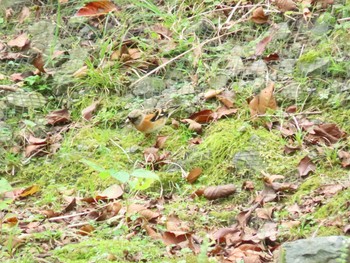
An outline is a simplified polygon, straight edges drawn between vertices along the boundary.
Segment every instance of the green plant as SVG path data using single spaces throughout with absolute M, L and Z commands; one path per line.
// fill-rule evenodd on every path
M 117 171 L 113 169 L 106 169 L 102 167 L 95 163 L 85 159 L 80 161 L 93 169 L 99 172 L 99 176 L 103 179 L 107 179 L 108 177 L 112 177 L 118 181 L 123 184 L 127 183 L 132 190 L 146 190 L 152 185 L 154 181 L 159 180 L 159 176 L 157 176 L 154 172 L 143 169 L 137 169 L 131 172 L 123 171 Z
M 44 92 L 50 91 L 51 89 L 42 79 L 39 75 L 33 75 L 35 76 L 30 76 L 26 78 L 25 78 L 24 82 L 25 84 L 25 88 L 29 89 L 30 90 Z

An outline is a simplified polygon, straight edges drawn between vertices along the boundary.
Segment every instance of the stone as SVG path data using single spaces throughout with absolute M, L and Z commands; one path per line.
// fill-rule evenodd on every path
M 32 108 L 37 109 L 35 108 L 40 108 L 46 105 L 46 98 L 41 94 L 37 92 L 28 92 L 18 91 L 12 93 L 8 95 L 4 98 L 7 103 L 14 106 L 24 108 Z
M 343 262 L 345 263 L 350 262 L 349 252 L 350 246 L 350 239 L 344 236 L 330 236 L 326 237 L 320 237 L 297 240 L 298 241 L 288 242 L 284 243 L 280 248 L 277 263 L 336 263 Z
M 277 26 L 278 28 L 273 38 L 275 40 L 285 40 L 290 36 L 291 32 L 291 30 L 289 28 L 288 23 L 281 23 L 277 24 Z M 273 30 L 272 28 L 271 30 Z
M 258 60 L 254 62 L 245 70 L 245 71 L 243 74 L 244 77 L 256 76 L 260 77 L 264 77 L 266 74 L 268 70 L 266 63 L 262 60 Z
M 331 62 L 330 59 L 325 57 L 326 58 L 316 58 L 314 61 L 308 62 L 299 61 L 297 65 L 297 67 L 301 74 L 305 76 L 312 75 L 321 75 L 321 74 L 326 72 Z
M 230 78 L 228 75 L 224 75 L 220 74 L 222 75 L 217 75 L 211 78 L 210 77 L 209 83 L 209 87 L 212 89 L 219 90 L 225 88 Z
M 143 99 L 151 98 L 151 97 L 159 95 L 161 91 L 163 91 L 166 87 L 166 86 L 163 80 L 155 77 L 147 77 L 136 84 L 132 92 L 134 96 L 145 98 Z
M 229 76 L 233 78 L 238 76 L 239 75 L 243 72 L 245 68 L 242 60 L 241 57 L 237 56 L 232 56 L 228 61 L 228 63 L 226 67 L 227 72 Z

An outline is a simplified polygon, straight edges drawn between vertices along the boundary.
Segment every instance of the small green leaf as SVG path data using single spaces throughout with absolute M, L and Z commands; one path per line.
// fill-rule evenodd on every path
M 139 178 L 135 178 L 131 181 L 129 181 L 129 183 L 130 187 L 134 190 L 145 190 L 149 188 L 153 183 L 156 180 L 152 179 L 148 178 L 148 179 Z
M 159 176 L 157 175 L 153 172 L 147 170 L 141 169 L 137 169 L 133 171 L 131 175 L 132 176 L 139 178 L 144 178 L 148 179 L 159 180 Z
M 101 173 L 106 171 L 107 170 L 97 164 L 88 160 L 84 159 L 82 159 L 81 162 L 87 165 L 91 168 L 97 171 L 101 172 Z
M 106 179 L 110 177 L 111 175 L 109 171 L 108 170 L 104 170 L 106 171 L 103 171 L 98 174 L 101 179 Z
M 126 183 L 130 178 L 130 174 L 128 172 L 124 171 L 120 171 L 118 172 L 112 169 L 110 169 L 109 172 L 112 177 L 116 179 L 120 182 L 122 183 Z
M 0 178 L 0 194 L 11 190 L 12 188 L 12 187 L 9 183 L 5 178 Z

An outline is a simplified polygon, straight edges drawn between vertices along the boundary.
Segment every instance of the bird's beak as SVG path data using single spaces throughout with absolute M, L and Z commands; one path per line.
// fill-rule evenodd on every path
M 125 124 L 129 124 L 130 123 L 130 119 L 128 118 L 125 120 Z

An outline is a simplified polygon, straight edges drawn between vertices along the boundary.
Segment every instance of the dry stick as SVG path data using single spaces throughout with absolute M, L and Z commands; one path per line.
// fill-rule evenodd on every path
M 278 115 L 272 115 L 266 114 L 256 115 L 259 117 L 290 117 L 304 115 L 315 115 L 322 114 L 322 111 L 317 111 L 313 112 L 305 112 L 290 114 L 291 113 L 286 113 L 282 116 Z
M 166 62 L 160 65 L 143 76 L 131 84 L 130 87 L 132 87 L 134 86 L 142 80 L 146 78 L 159 70 L 163 68 L 169 64 L 182 57 L 188 53 L 196 49 L 198 47 L 196 46 L 195 46 L 190 49 L 182 53 Z M 237 33 L 237 32 L 242 31 L 239 29 L 231 32 L 228 32 L 218 36 L 211 39 L 207 40 L 200 44 L 200 47 L 202 47 L 207 44 L 211 42 L 219 39 L 225 36 L 226 36 Z M 251 8 L 247 13 L 234 23 L 230 26 L 232 27 L 232 26 L 241 22 L 245 20 L 246 18 L 255 8 Z M 259 3 L 254 6 L 257 6 L 261 3 Z
M 7 85 L 0 85 L 0 90 L 10 91 L 15 92 L 19 90 L 19 88 Z
M 87 212 L 85 212 L 68 215 L 55 217 L 53 217 L 48 219 L 48 221 L 57 221 L 55 220 L 65 219 L 73 217 L 82 215 L 89 214 L 91 211 Z

